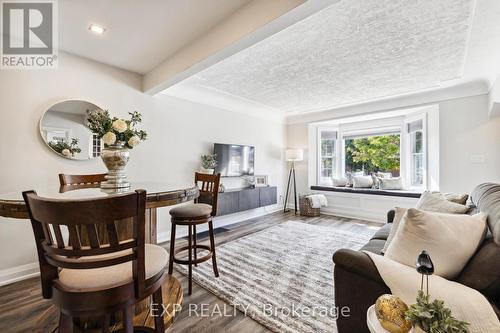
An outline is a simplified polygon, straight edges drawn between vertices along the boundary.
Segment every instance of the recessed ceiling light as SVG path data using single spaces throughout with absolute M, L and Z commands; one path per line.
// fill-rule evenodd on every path
M 101 35 L 103 35 L 106 30 L 104 27 L 98 25 L 92 24 L 89 26 L 89 30 L 96 34 Z

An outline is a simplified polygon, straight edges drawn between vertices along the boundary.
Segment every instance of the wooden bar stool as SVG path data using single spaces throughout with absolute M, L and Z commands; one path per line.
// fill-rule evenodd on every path
M 109 332 L 110 315 L 118 310 L 123 312 L 123 332 L 130 333 L 134 331 L 134 304 L 152 295 L 154 304 L 162 304 L 162 285 L 168 276 L 165 269 L 168 261 L 168 253 L 160 246 L 145 243 L 145 221 L 146 191 L 137 189 L 136 193 L 112 196 L 107 198 L 74 200 L 53 200 L 40 197 L 33 191 L 23 192 L 35 237 L 40 267 L 43 298 L 50 299 L 60 310 L 59 332 L 66 333 L 73 332 L 73 318 L 102 318 L 102 332 Z M 121 239 L 117 230 L 117 225 L 129 220 L 133 220 L 133 231 L 131 238 Z M 163 333 L 165 329 L 163 315 L 163 310 L 155 310 L 155 333 Z M 87 230 L 90 245 L 82 245 L 79 230 Z M 105 235 L 98 231 L 100 225 L 105 225 Z M 141 326 L 140 331 L 149 332 L 154 330 Z
M 192 266 L 205 261 L 212 259 L 213 269 L 215 277 L 219 277 L 216 260 L 215 245 L 212 220 L 217 211 L 217 204 L 220 180 L 220 174 L 214 175 L 195 173 L 195 184 L 199 187 L 200 197 L 196 199 L 194 204 L 177 207 L 170 210 L 171 220 L 171 234 L 169 260 L 169 274 L 173 274 L 173 262 L 184 265 L 188 265 L 188 295 L 192 294 Z M 176 225 L 188 226 L 188 245 L 175 249 Z M 210 241 L 210 246 L 197 244 L 196 233 L 196 225 L 208 223 L 208 229 Z M 178 259 L 176 255 L 184 251 L 188 251 L 188 260 Z M 203 250 L 207 250 L 208 254 L 200 258 L 197 257 L 197 249 Z

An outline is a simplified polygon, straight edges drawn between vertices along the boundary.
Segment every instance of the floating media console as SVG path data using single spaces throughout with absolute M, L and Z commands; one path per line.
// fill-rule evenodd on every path
M 223 193 L 219 193 L 218 202 L 217 216 L 225 215 L 261 207 L 272 205 L 277 203 L 277 187 L 269 186 L 271 187 L 262 187 L 227 190 Z

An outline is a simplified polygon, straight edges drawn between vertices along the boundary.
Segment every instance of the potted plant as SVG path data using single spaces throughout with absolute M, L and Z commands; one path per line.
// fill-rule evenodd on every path
M 203 173 L 210 174 L 214 174 L 215 169 L 217 165 L 216 154 L 206 154 L 201 156 L 201 164 L 202 168 L 200 171 Z
M 406 319 L 411 322 L 415 328 L 415 332 L 439 333 L 443 332 L 458 333 L 468 333 L 468 323 L 456 319 L 451 315 L 451 310 L 444 305 L 444 301 L 435 299 L 434 301 L 430 302 L 430 295 L 425 295 L 423 291 L 419 289 L 416 304 L 411 305 L 406 313 Z
M 92 111 L 87 111 L 87 116 L 86 125 L 92 133 L 98 136 L 104 142 L 104 148 L 101 153 L 101 157 L 108 170 L 107 181 L 101 183 L 101 187 L 106 188 L 122 188 L 131 186 L 124 171 L 129 159 L 129 149 L 132 149 L 142 141 L 148 137 L 145 131 L 136 129 L 136 126 L 142 121 L 141 114 L 137 112 L 129 113 L 131 120 L 126 120 L 115 117 L 111 118 L 108 111 L 99 109 Z

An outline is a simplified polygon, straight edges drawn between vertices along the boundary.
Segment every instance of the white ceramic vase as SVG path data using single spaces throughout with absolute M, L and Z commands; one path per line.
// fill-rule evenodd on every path
M 202 167 L 200 170 L 201 173 L 208 174 L 212 174 L 213 176 L 215 169 L 206 169 Z
M 129 150 L 125 146 L 125 142 L 117 142 L 117 144 L 109 145 L 103 149 L 101 153 L 101 157 L 104 163 L 108 170 L 108 173 L 105 177 L 107 180 L 101 183 L 101 188 L 112 189 L 126 188 L 130 187 L 130 183 L 128 182 L 126 173 L 125 172 L 125 168 L 129 160 Z

